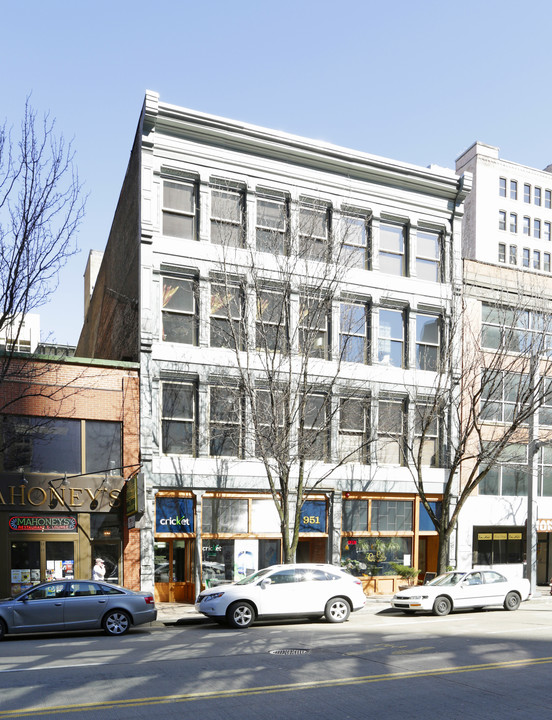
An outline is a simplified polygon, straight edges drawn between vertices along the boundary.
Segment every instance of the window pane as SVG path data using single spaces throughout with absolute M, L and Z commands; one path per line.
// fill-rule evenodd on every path
M 412 502 L 372 500 L 371 527 L 372 532 L 381 531 L 412 531 Z
M 194 189 L 193 185 L 189 185 L 168 181 L 163 182 L 163 207 L 172 209 L 187 213 L 194 214 Z
M 92 421 L 88 419 L 85 424 L 86 450 L 86 472 L 101 471 L 118 468 L 117 474 L 122 474 L 121 467 L 121 424 L 116 422 Z
M 388 225 L 382 224 L 380 227 L 380 248 L 384 250 L 403 254 L 404 250 L 404 228 L 401 226 Z
M 218 498 L 204 498 L 202 504 L 202 531 L 205 533 L 248 533 L 248 500 L 244 499 Z
M 368 502 L 365 500 L 347 500 L 343 502 L 342 531 L 366 531 L 368 528 Z

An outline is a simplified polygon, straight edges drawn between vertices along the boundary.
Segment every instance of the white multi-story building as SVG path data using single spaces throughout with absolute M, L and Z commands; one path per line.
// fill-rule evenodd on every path
M 501 159 L 498 148 L 477 142 L 464 152 L 456 161 L 456 171 L 473 173 L 473 189 L 466 201 L 462 246 L 464 262 L 464 293 L 472 318 L 479 318 L 480 327 L 471 334 L 480 336 L 483 351 L 500 352 L 498 338 L 509 332 L 511 346 L 503 358 L 512 358 L 521 350 L 526 356 L 533 351 L 527 344 L 532 333 L 542 332 L 549 322 L 552 299 L 551 257 L 552 253 L 552 166 L 539 170 Z M 525 442 L 523 462 L 497 463 L 464 507 L 458 527 L 458 563 L 465 567 L 490 565 L 510 575 L 526 573 L 528 504 L 527 495 L 532 473 L 528 441 L 521 432 L 521 448 Z M 552 529 L 552 468 L 549 448 L 544 444 L 534 456 L 538 478 L 536 492 L 538 538 L 537 559 L 537 583 L 545 584 L 552 573 L 550 533 Z M 515 394 L 510 386 L 509 397 L 506 390 L 501 398 L 493 398 L 494 412 L 489 414 L 496 425 L 507 425 L 512 416 Z M 552 420 L 547 401 L 535 417 L 535 437 L 549 442 Z M 550 359 L 545 352 L 537 359 L 544 375 L 550 372 Z
M 394 589 L 390 561 L 436 570 L 437 535 L 420 503 L 402 451 L 404 437 L 415 432 L 409 390 L 433 384 L 455 287 L 461 282 L 460 239 L 463 201 L 472 179 L 444 168 L 423 168 L 162 103 L 156 93 L 147 92 L 121 195 L 77 350 L 80 355 L 140 361 L 141 374 L 141 450 L 146 506 L 139 524 L 142 536 L 142 586 L 155 586 L 158 599 L 192 600 L 200 582 L 232 578 L 281 558 L 281 533 L 264 465 L 256 455 L 251 396 L 229 402 L 229 381 L 239 376 L 238 365 L 252 364 L 261 394 L 265 385 L 254 332 L 271 324 L 269 308 L 286 306 L 286 346 L 293 358 L 301 356 L 309 294 L 317 280 L 302 264 L 282 281 L 279 268 L 288 266 L 298 248 L 333 277 L 332 297 L 317 318 L 316 378 L 331 409 L 325 439 L 308 463 L 317 488 L 305 501 L 297 557 L 302 560 L 349 561 L 368 577 L 367 585 L 380 591 Z M 433 452 L 428 454 L 425 484 L 432 502 L 439 504 L 446 472 L 440 467 L 445 426 L 435 432 Z M 347 415 L 340 404 L 339 387 L 357 387 L 363 402 Z M 338 238 L 349 264 L 339 278 L 332 270 Z M 245 328 L 237 351 L 220 338 L 234 327 Z M 343 463 L 343 448 L 359 447 Z M 312 223 L 308 235 L 301 229 L 306 218 Z M 355 316 L 354 330 L 343 320 Z M 290 428 L 293 438 L 305 429 Z

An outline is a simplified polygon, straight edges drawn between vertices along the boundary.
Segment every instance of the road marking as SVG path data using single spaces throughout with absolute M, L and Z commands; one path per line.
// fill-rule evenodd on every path
M 124 708 L 175 703 L 246 697 L 270 693 L 288 692 L 390 681 L 404 680 L 451 675 L 461 673 L 494 670 L 502 670 L 548 664 L 552 664 L 552 657 L 547 657 L 487 663 L 430 670 L 410 671 L 378 675 L 340 678 L 333 680 L 326 680 L 247 688 L 236 690 L 226 690 L 130 699 L 88 703 L 73 705 L 62 705 L 45 708 L 39 707 L 14 710 L 0 711 L 0 720 L 4 719 L 58 715 L 64 713 L 105 710 L 115 710 Z

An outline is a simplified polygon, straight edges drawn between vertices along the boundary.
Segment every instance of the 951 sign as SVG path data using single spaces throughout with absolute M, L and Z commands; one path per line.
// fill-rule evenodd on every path
M 326 504 L 324 500 L 318 501 L 308 500 L 303 503 L 301 510 L 300 532 L 326 532 Z

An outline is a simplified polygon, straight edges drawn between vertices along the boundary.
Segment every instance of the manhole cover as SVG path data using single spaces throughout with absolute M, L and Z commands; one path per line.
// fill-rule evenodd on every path
M 307 654 L 311 651 L 307 649 L 300 649 L 292 648 L 290 649 L 282 649 L 274 650 L 270 651 L 270 654 L 279 655 L 298 655 Z

